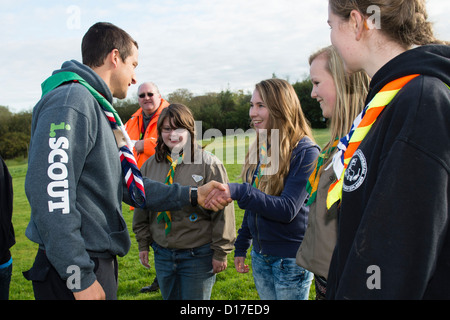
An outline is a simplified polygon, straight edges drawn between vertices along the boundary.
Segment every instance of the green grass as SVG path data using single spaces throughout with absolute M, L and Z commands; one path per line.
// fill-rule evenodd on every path
M 316 142 L 322 149 L 330 139 L 330 134 L 328 129 L 314 129 L 313 131 L 313 135 Z
M 30 209 L 25 193 L 24 186 L 27 167 L 26 159 L 20 159 L 6 161 L 9 170 L 13 178 L 14 200 L 13 224 L 15 229 L 16 243 L 11 249 L 13 260 L 13 271 L 10 290 L 10 300 L 34 300 L 32 284 L 23 277 L 22 272 L 30 269 L 33 263 L 37 249 L 37 245 L 28 240 L 25 236 L 25 230 L 29 221 Z M 132 212 L 127 204 L 123 204 L 123 214 L 128 226 L 132 240 L 132 245 L 130 251 L 125 257 L 119 258 L 119 281 L 118 300 L 162 300 L 160 292 L 150 293 L 138 293 L 142 287 L 151 284 L 155 276 L 155 268 L 145 269 L 139 262 L 137 242 L 131 229 L 132 221 Z M 212 300 L 255 300 L 259 299 L 256 291 L 251 273 L 243 274 L 236 272 L 233 259 L 234 253 L 228 255 L 228 268 L 223 272 L 218 274 L 212 293 Z M 241 164 L 232 163 L 228 160 L 224 162 L 231 182 L 241 182 L 240 177 Z M 221 142 L 225 147 L 229 142 L 229 137 L 225 140 L 217 139 L 208 145 L 207 150 L 215 153 L 219 152 Z M 327 130 L 314 130 L 316 141 L 322 147 L 329 137 Z M 245 212 L 235 204 L 236 222 L 236 231 L 240 228 Z M 239 146 L 248 146 L 249 140 L 237 139 Z M 314 285 L 311 286 L 310 299 L 315 296 Z M 150 254 L 150 265 L 153 265 L 153 255 Z M 251 266 L 251 260 L 248 256 L 247 263 Z M 235 152 L 234 159 L 238 158 Z

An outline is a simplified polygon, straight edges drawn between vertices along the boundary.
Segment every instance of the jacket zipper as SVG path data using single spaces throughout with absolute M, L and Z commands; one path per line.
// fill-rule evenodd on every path
M 255 222 L 256 234 L 256 238 L 258 245 L 260 249 L 258 253 L 261 254 L 262 252 L 262 247 L 260 241 L 259 230 L 258 225 L 258 221 L 257 219 L 258 215 L 259 214 L 255 213 Z
M 262 249 L 260 241 L 259 230 L 258 225 L 258 221 L 257 219 L 258 215 L 255 211 L 255 222 L 256 236 L 256 240 L 260 249 L 258 253 L 260 254 L 262 253 Z M 258 168 L 260 164 L 258 163 L 257 167 L 254 173 L 253 172 L 252 186 L 256 176 L 257 175 L 255 175 L 258 170 Z

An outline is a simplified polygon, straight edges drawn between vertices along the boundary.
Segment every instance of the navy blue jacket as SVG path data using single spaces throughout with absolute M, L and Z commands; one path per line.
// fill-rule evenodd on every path
M 269 195 L 253 187 L 248 183 L 239 184 L 235 183 L 229 184 L 232 199 L 237 201 L 240 208 L 245 210 L 244 218 L 235 245 L 235 256 L 246 256 L 247 249 L 251 246 L 253 239 L 253 249 L 258 253 L 289 258 L 295 258 L 298 249 L 303 239 L 307 224 L 309 208 L 304 205 L 308 199 L 308 194 L 305 189 L 306 183 L 313 169 L 312 163 L 317 159 L 320 149 L 306 136 L 298 144 L 292 153 L 289 173 L 286 178 L 284 188 L 280 196 Z

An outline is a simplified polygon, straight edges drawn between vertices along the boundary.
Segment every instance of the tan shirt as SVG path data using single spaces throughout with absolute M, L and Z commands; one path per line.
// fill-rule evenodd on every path
M 236 237 L 234 204 L 232 203 L 223 210 L 216 212 L 206 210 L 199 206 L 193 207 L 189 205 L 178 211 L 171 211 L 172 225 L 170 233 L 166 236 L 164 222 L 158 223 L 157 218 L 158 212 L 148 211 L 136 208 L 133 219 L 133 230 L 139 245 L 139 251 L 148 251 L 153 240 L 162 247 L 174 249 L 189 249 L 199 247 L 206 244 L 211 243 L 211 248 L 214 252 L 213 258 L 219 261 L 226 261 L 226 255 L 232 251 Z M 183 162 L 177 165 L 174 176 L 174 182 L 183 185 L 200 186 L 214 180 L 224 183 L 229 182 L 225 168 L 218 158 L 212 154 L 198 149 L 193 163 L 187 163 Z M 144 163 L 141 169 L 143 175 L 157 181 L 164 182 L 169 171 L 170 165 L 167 161 L 158 163 L 153 156 Z
M 330 168 L 322 172 L 319 182 L 316 199 L 312 205 L 311 203 L 308 219 L 308 224 L 303 241 L 297 253 L 296 260 L 297 264 L 319 276 L 327 278 L 332 255 L 336 244 L 337 236 L 337 210 L 333 210 L 336 206 L 330 209 L 334 211 L 327 211 L 326 202 L 329 186 L 337 180 L 333 169 Z

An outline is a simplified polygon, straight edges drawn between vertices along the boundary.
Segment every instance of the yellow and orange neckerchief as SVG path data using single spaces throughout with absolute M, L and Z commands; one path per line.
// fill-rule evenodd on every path
M 370 130 L 380 114 L 402 88 L 410 81 L 420 75 L 414 74 L 397 79 L 384 86 L 374 97 L 368 105 L 354 121 L 350 133 L 339 141 L 337 153 L 334 155 L 332 164 L 338 180 L 330 186 L 327 199 L 327 208 L 330 209 L 334 204 L 339 202 L 342 198 L 343 182 L 346 169 L 352 157 L 367 134 Z

